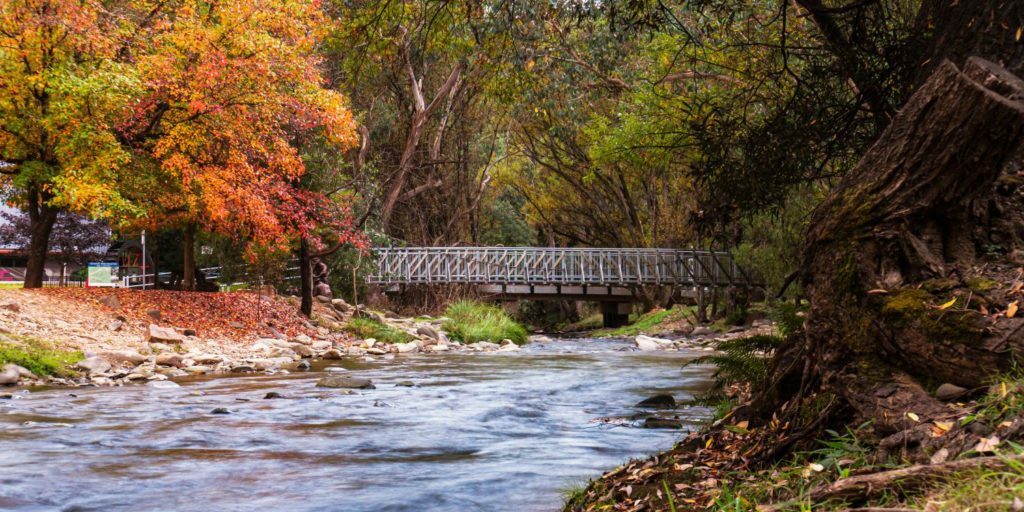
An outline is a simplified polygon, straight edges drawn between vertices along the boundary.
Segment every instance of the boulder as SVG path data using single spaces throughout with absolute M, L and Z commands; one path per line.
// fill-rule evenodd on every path
M 10 385 L 17 384 L 21 376 L 17 366 L 12 364 L 3 365 L 2 371 L 0 371 L 0 385 Z
M 94 356 L 82 360 L 75 364 L 75 367 L 87 372 L 90 375 L 102 373 L 109 371 L 112 368 L 111 363 L 99 356 Z
M 156 365 L 180 368 L 184 366 L 182 356 L 174 353 L 162 353 L 157 355 L 155 361 Z
M 645 420 L 643 426 L 644 428 L 661 429 L 681 429 L 683 425 L 681 419 L 650 417 Z
M 365 350 L 365 353 L 375 355 L 384 355 L 388 352 L 380 348 L 370 348 Z
M 306 345 L 310 345 L 313 341 L 311 337 L 305 334 L 300 334 L 294 337 L 290 340 L 294 343 L 298 343 Z
M 712 330 L 705 326 L 696 326 L 690 334 L 692 336 L 705 336 L 715 334 Z
M 325 359 L 334 360 L 338 360 L 342 359 L 343 355 L 340 350 L 336 349 L 329 349 L 323 353 L 322 357 Z
M 664 409 L 671 409 L 676 408 L 677 404 L 673 396 L 666 394 L 657 394 L 638 403 L 634 406 L 641 408 Z
M 425 336 L 435 340 L 440 340 L 440 334 L 434 329 L 428 325 L 421 325 L 416 329 L 416 333 L 419 335 Z
M 507 343 L 509 344 L 502 345 L 499 351 L 507 352 L 510 351 L 515 351 L 520 350 L 519 346 L 513 343 Z
M 439 344 L 432 346 L 432 350 L 436 352 L 442 352 L 447 351 L 450 349 L 448 345 L 441 343 L 437 343 Z
M 545 335 L 534 335 L 529 337 L 529 341 L 536 343 L 546 343 L 554 341 L 551 337 Z
M 477 342 L 468 345 L 472 348 L 477 350 L 488 351 L 500 349 L 500 345 L 494 343 L 485 341 Z
M 323 303 L 328 304 L 332 302 L 332 298 L 330 296 L 323 294 L 321 294 L 316 296 L 316 298 L 319 302 Z M 324 291 L 323 289 L 319 288 L 318 287 L 318 291 Z
M 374 389 L 375 387 L 370 379 L 350 377 L 338 375 L 330 375 L 319 380 L 316 385 L 317 387 L 336 388 L 365 389 Z
M 417 341 L 411 341 L 413 342 L 395 344 L 398 353 L 414 353 L 419 351 L 420 347 L 420 343 Z
M 635 340 L 636 345 L 639 350 L 644 351 L 654 351 L 663 349 L 662 345 L 654 341 L 650 338 L 645 336 L 638 336 Z
M 146 361 L 148 359 L 136 351 L 132 350 L 119 350 L 115 351 L 105 352 L 101 354 L 103 358 L 113 363 L 120 363 L 138 365 Z
M 121 330 L 124 325 L 124 322 L 120 320 L 115 320 L 108 325 L 108 329 L 111 331 L 117 332 Z
M 351 310 L 351 306 L 345 301 L 342 299 L 338 298 L 332 300 L 331 303 L 335 310 L 342 313 L 345 313 Z
M 218 355 L 210 354 L 199 354 L 192 358 L 197 363 L 203 365 L 216 365 L 224 361 L 224 357 Z
M 323 352 L 333 347 L 330 341 L 322 340 L 313 342 L 311 346 L 313 350 Z
M 290 346 L 290 349 L 301 357 L 306 358 L 313 357 L 314 353 L 313 349 L 309 346 L 301 343 L 295 343 Z
M 184 336 L 173 329 L 159 326 L 155 324 L 149 324 L 146 335 L 146 341 L 151 342 L 178 344 L 184 341 Z
M 232 367 L 230 371 L 233 373 L 252 373 L 256 370 L 252 365 L 241 364 Z

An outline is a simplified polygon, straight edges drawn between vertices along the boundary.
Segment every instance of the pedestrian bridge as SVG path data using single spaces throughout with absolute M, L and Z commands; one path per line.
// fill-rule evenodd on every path
M 391 292 L 401 292 L 406 285 L 430 285 L 451 284 L 478 285 L 484 293 L 508 297 L 559 298 L 621 302 L 632 302 L 633 290 L 643 286 L 667 286 L 695 290 L 752 284 L 748 275 L 738 267 L 729 252 L 685 249 L 492 247 L 403 247 L 376 249 L 377 270 L 369 278 L 369 283 L 383 285 Z

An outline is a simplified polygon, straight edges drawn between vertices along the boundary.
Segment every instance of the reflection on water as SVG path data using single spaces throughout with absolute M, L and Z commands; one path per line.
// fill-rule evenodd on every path
M 623 341 L 577 340 L 536 344 L 514 353 L 409 356 L 383 362 L 333 361 L 353 375 L 372 378 L 378 388 L 353 393 L 314 387 L 322 372 L 189 380 L 176 390 L 139 387 L 37 391 L 12 400 L 0 400 L 0 510 L 196 510 L 240 510 L 437 511 L 558 510 L 562 490 L 634 457 L 670 447 L 680 433 L 594 422 L 599 417 L 636 415 L 633 404 L 657 392 L 669 392 L 682 402 L 708 387 L 708 369 L 680 367 L 694 353 L 631 353 Z M 676 412 L 691 426 L 707 415 L 708 410 L 683 408 Z M 214 408 L 227 408 L 231 414 L 210 414 Z M 286 398 L 263 399 L 272 390 Z M 414 388 L 395 385 L 412 380 Z

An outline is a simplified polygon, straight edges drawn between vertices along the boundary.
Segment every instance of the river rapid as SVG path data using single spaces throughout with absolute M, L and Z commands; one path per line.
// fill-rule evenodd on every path
M 680 367 L 697 352 L 635 352 L 627 341 L 580 339 L 535 343 L 513 352 L 415 355 L 371 361 L 356 359 L 314 364 L 313 371 L 273 375 L 179 379 L 180 388 L 162 389 L 145 386 L 18 391 L 0 402 L 0 510 L 25 511 L 242 511 L 551 511 L 560 509 L 564 490 L 636 457 L 667 449 L 683 434 L 679 431 L 636 428 L 642 420 L 602 422 L 607 417 L 629 418 L 644 412 L 633 405 L 657 393 L 669 393 L 683 403 L 710 386 L 710 367 Z M 316 380 L 341 367 L 346 375 L 371 378 L 377 389 L 350 391 L 315 387 Z M 707 409 L 682 407 L 674 412 L 689 430 L 710 414 Z M 264 399 L 272 391 L 285 398 Z

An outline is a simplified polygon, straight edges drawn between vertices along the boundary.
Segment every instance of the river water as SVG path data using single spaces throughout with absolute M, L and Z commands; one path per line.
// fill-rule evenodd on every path
M 663 391 L 684 402 L 709 387 L 709 368 L 680 366 L 697 354 L 685 352 L 633 352 L 623 340 L 555 340 L 508 353 L 401 356 L 391 361 L 337 360 L 326 366 L 343 367 L 348 375 L 372 378 L 377 388 L 354 392 L 314 387 L 325 365 L 314 366 L 314 371 L 284 375 L 224 377 L 179 381 L 180 388 L 127 387 L 37 390 L 0 401 L 0 510 L 267 511 L 550 511 L 560 509 L 564 490 L 636 457 L 669 448 L 681 435 L 680 431 L 643 429 L 618 422 L 600 422 L 601 417 L 633 417 L 636 402 Z M 691 428 L 709 414 L 704 408 L 683 408 L 673 411 Z M 288 398 L 263 399 L 272 390 Z M 211 414 L 214 408 L 226 408 L 231 414 Z

